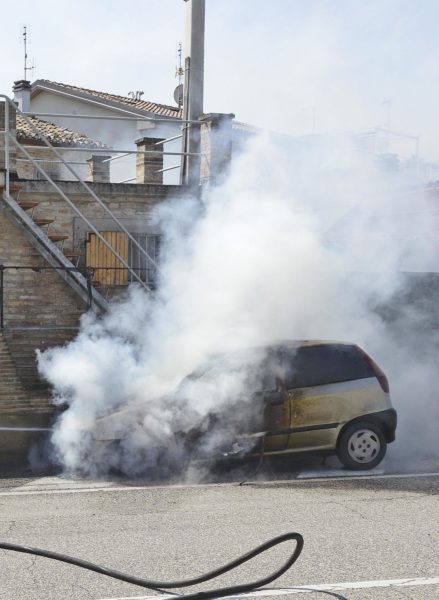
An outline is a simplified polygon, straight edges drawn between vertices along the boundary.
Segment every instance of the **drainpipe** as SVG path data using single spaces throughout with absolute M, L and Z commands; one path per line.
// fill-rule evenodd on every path
M 199 121 L 203 114 L 204 68 L 204 44 L 205 22 L 205 0 L 184 0 L 186 4 L 186 23 L 185 27 L 186 35 L 184 50 L 185 68 L 185 73 L 183 107 L 183 120 Z M 200 186 L 200 156 L 184 156 L 181 172 L 181 183 L 191 186 Z M 200 153 L 201 145 L 200 125 L 186 123 L 183 137 L 183 152 Z

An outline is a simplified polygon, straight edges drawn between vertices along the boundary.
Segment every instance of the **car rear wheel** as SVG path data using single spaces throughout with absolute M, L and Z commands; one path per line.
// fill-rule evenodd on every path
M 342 433 L 339 439 L 337 450 L 337 455 L 340 461 L 347 467 L 354 470 L 362 470 L 371 469 L 378 465 L 385 456 L 387 445 L 384 435 L 380 427 L 372 423 L 366 422 L 356 422 L 347 426 Z

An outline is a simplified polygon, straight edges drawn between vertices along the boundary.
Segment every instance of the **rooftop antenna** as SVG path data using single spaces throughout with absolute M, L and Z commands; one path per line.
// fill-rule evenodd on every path
M 35 66 L 34 61 L 32 65 L 33 66 L 28 66 L 27 63 L 28 56 L 27 52 L 28 34 L 27 30 L 27 26 L 23 26 L 23 32 L 22 34 L 24 46 L 24 80 L 28 80 L 27 76 L 28 72 L 32 72 L 35 68 Z
M 178 66 L 176 67 L 175 76 L 178 80 L 178 85 L 174 92 L 174 99 L 180 109 L 183 104 L 183 83 L 184 71 L 182 63 L 182 45 L 181 41 L 178 45 L 177 53 L 178 59 Z
M 176 76 L 178 79 L 178 84 L 181 85 L 183 81 L 184 71 L 182 64 L 182 44 L 183 43 L 179 42 L 177 51 L 178 59 L 178 66 L 176 69 Z

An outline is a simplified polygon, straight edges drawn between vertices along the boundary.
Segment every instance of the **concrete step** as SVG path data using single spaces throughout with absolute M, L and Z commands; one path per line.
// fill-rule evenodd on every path
M 34 221 L 36 225 L 37 225 L 40 227 L 44 226 L 49 225 L 55 222 L 55 220 L 53 219 L 37 218 L 33 218 Z
M 69 237 L 68 235 L 55 234 L 51 234 L 48 236 L 51 241 L 56 243 L 57 242 L 64 241 L 70 238 Z
M 21 208 L 26 211 L 31 209 L 37 207 L 39 203 L 38 202 L 28 201 L 20 201 L 18 203 Z

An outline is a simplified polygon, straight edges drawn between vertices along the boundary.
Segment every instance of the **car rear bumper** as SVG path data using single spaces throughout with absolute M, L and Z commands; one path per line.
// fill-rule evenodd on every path
M 395 439 L 395 433 L 397 425 L 397 413 L 394 408 L 390 408 L 380 412 L 372 413 L 369 415 L 365 415 L 365 417 L 369 416 L 371 418 L 380 425 L 384 433 L 387 443 L 392 443 Z

